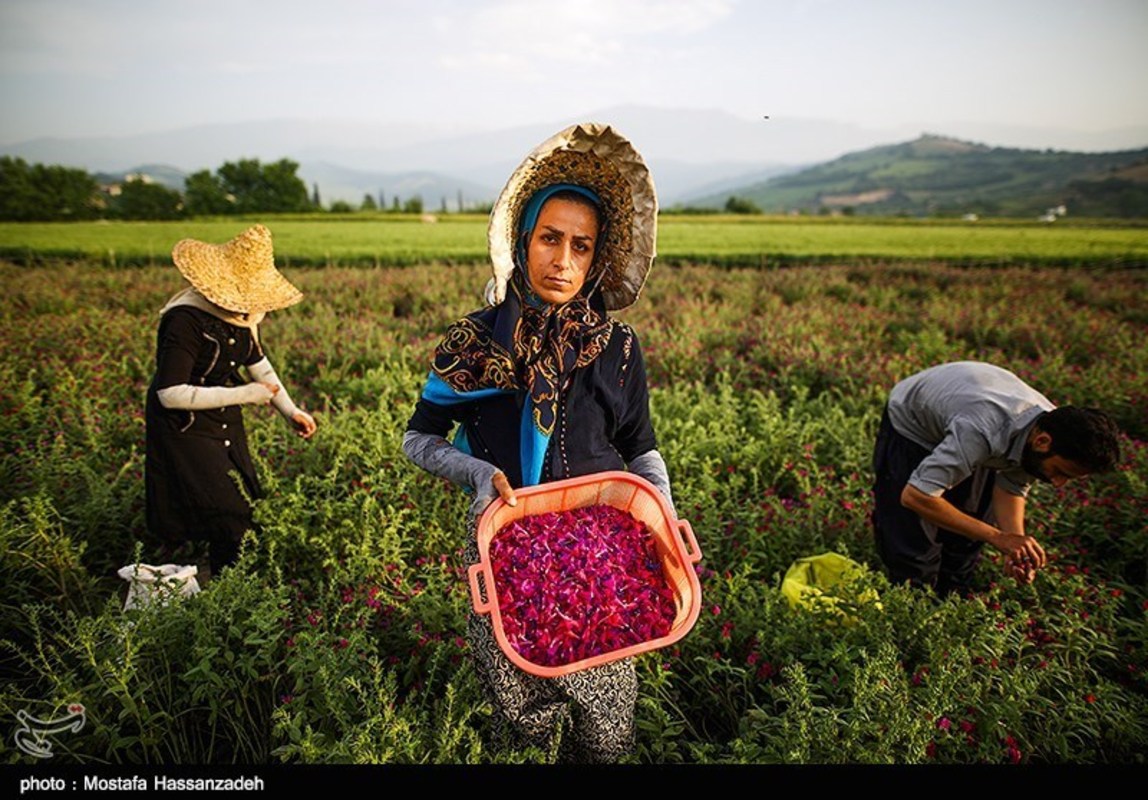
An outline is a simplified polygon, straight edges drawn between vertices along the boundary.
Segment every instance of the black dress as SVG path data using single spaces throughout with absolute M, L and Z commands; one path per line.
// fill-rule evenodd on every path
M 251 330 L 232 325 L 198 309 L 180 306 L 163 315 L 158 329 L 156 374 L 147 392 L 145 485 L 147 526 L 151 533 L 169 544 L 207 540 L 210 544 L 213 573 L 235 559 L 243 534 L 253 527 L 250 506 L 243 493 L 255 500 L 262 495 L 248 447 L 241 409 L 238 405 L 199 411 L 163 408 L 156 392 L 180 384 L 207 387 L 244 385 L 237 368 L 257 363 L 264 355 Z M 242 484 L 242 493 L 232 473 L 238 472 Z
M 532 745 L 548 750 L 561 719 L 571 719 L 571 735 L 563 739 L 562 760 L 613 762 L 633 751 L 635 735 L 634 711 L 638 694 L 638 679 L 632 657 L 552 678 L 539 678 L 521 670 L 503 653 L 495 637 L 490 617 L 473 611 L 468 615 L 467 636 L 479 681 L 495 712 L 492 718 L 497 737 L 514 746 Z M 651 420 L 645 366 L 637 337 L 629 326 L 614 320 L 608 346 L 589 366 L 575 370 L 561 388 L 557 420 L 542 469 L 542 483 L 607 470 L 622 470 L 631 460 L 657 447 Z M 447 407 L 421 397 L 407 429 L 445 437 L 456 422 L 464 427 L 473 455 L 502 469 L 513 486 L 522 486 L 518 436 L 523 398 L 508 393 Z M 480 562 L 473 521 L 463 552 L 467 566 Z

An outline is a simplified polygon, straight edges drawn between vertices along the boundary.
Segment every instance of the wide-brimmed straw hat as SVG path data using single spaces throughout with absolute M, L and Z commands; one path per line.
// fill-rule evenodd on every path
M 580 123 L 564 129 L 535 148 L 512 174 L 493 207 L 488 228 L 488 240 L 494 276 L 486 296 L 495 305 L 505 298 L 507 283 L 513 274 L 517 228 L 523 208 L 535 191 L 554 184 L 575 184 L 593 190 L 600 198 L 608 221 L 605 240 L 598 249 L 597 264 L 606 270 L 600 282 L 606 309 L 625 309 L 637 300 L 655 256 L 657 201 L 653 180 L 641 156 L 630 142 L 608 125 L 597 123 Z
M 217 245 L 186 238 L 176 244 L 172 252 L 173 261 L 184 277 L 211 302 L 229 311 L 246 314 L 266 312 L 284 308 L 299 302 L 303 294 L 277 270 L 274 264 L 271 233 L 264 225 L 255 225 L 225 244 Z

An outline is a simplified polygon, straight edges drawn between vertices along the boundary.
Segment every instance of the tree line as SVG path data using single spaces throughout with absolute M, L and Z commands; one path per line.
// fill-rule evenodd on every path
M 186 176 L 182 192 L 140 175 L 127 177 L 124 181 L 102 187 L 94 176 L 82 169 L 55 165 L 30 164 L 20 158 L 0 155 L 0 221 L 64 221 L 99 219 L 166 220 L 198 216 L 321 211 L 318 187 L 309 195 L 305 184 L 297 174 L 299 163 L 286 159 L 264 164 L 257 159 L 244 159 L 225 163 L 214 171 L 204 169 Z M 400 205 L 396 196 L 391 210 L 420 214 L 423 209 L 421 197 L 410 198 Z M 379 206 L 371 195 L 366 195 L 361 210 L 377 210 Z M 345 201 L 335 201 L 330 210 L 334 212 L 354 211 Z
M 315 212 L 324 210 L 318 186 L 313 186 L 311 194 L 297 172 L 299 164 L 287 158 L 265 164 L 254 158 L 225 163 L 214 171 L 204 169 L 186 176 L 182 191 L 165 186 L 144 175 L 128 175 L 124 180 L 102 186 L 96 177 L 82 169 L 55 165 L 30 164 L 17 157 L 0 156 L 0 221 L 62 221 L 98 219 L 169 220 L 190 217 L 269 213 Z M 424 212 L 424 200 L 419 194 L 402 200 L 393 194 L 386 203 L 381 191 L 377 197 L 367 192 L 358 207 L 342 199 L 331 202 L 327 210 L 332 213 L 381 212 L 420 214 Z M 701 214 L 727 213 L 738 214 L 761 214 L 761 209 L 748 198 L 730 196 L 723 208 L 672 207 L 664 213 Z M 473 213 L 490 213 L 491 203 L 474 203 L 464 208 L 460 192 L 457 208 Z M 443 196 L 438 213 L 448 213 L 447 198 Z

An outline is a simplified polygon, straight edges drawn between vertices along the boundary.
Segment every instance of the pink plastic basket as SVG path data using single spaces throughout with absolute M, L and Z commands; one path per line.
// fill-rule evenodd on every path
M 497 498 L 478 520 L 477 539 L 480 561 L 469 567 L 468 576 L 473 606 L 477 614 L 490 614 L 495 637 L 501 649 L 514 664 L 528 673 L 543 677 L 556 677 L 667 646 L 681 639 L 695 624 L 700 610 L 700 584 L 693 565 L 701 559 L 701 553 L 689 522 L 674 516 L 668 504 L 655 487 L 643 478 L 628 472 L 610 471 L 516 490 L 517 505 L 512 507 Z M 673 590 L 677 612 L 668 635 L 560 666 L 543 666 L 527 660 L 510 645 L 504 632 L 489 555 L 490 542 L 505 525 L 527 516 L 579 508 L 599 504 L 608 505 L 628 512 L 647 526 L 653 535 L 667 581 Z

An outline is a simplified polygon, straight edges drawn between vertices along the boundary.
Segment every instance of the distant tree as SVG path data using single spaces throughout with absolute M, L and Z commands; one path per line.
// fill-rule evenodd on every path
M 304 211 L 308 209 L 308 199 L 305 184 L 296 174 L 299 167 L 299 163 L 286 159 L 283 159 L 263 167 L 264 178 L 268 188 L 268 207 L 260 210 L 271 211 Z
M 420 214 L 423 212 L 423 201 L 420 195 L 415 195 L 407 200 L 403 205 L 403 211 L 407 213 Z
M 380 188 L 378 191 L 378 209 L 386 209 L 386 204 L 384 191 Z
M 296 174 L 299 164 L 285 158 L 271 164 L 261 165 L 258 159 L 242 159 L 237 162 L 226 162 L 217 172 L 226 192 L 235 197 L 235 212 L 242 213 L 287 212 L 308 210 L 309 202 L 305 185 Z
M 445 195 L 441 196 L 440 213 L 445 214 L 447 213 L 447 203 Z
M 672 215 L 676 214 L 691 215 L 695 215 L 718 214 L 723 210 L 715 207 L 704 207 L 689 205 L 683 205 L 679 203 L 665 209 L 659 209 L 659 214 L 665 214 Z
M 216 171 L 225 193 L 234 197 L 234 211 L 239 214 L 271 210 L 263 207 L 266 191 L 263 182 L 263 169 L 258 159 L 242 159 L 236 162 L 226 162 Z
M 84 170 L 56 165 L 29 164 L 21 158 L 0 157 L 0 219 L 20 221 L 40 220 L 45 221 L 88 219 L 98 216 L 100 209 L 97 184 L 94 178 Z
M 187 184 L 187 203 L 189 212 L 194 214 L 211 213 L 252 213 L 306 211 L 312 206 L 305 185 L 296 174 L 298 163 L 285 159 L 264 166 L 258 159 L 242 159 L 236 162 L 226 162 L 212 175 L 203 171 L 189 177 Z
M 317 210 L 321 210 L 322 206 L 319 189 L 317 183 L 313 183 L 313 188 L 311 200 L 312 206 Z
M 33 176 L 37 183 L 44 188 L 54 219 L 65 220 L 74 220 L 91 219 L 99 216 L 98 186 L 92 176 L 84 170 L 56 165 L 43 166 L 38 164 L 33 168 Z
M 347 202 L 343 200 L 337 200 L 331 203 L 329 211 L 332 213 L 350 213 L 354 211 L 353 207 Z
M 234 198 L 228 196 L 221 179 L 207 170 L 202 170 L 189 175 L 185 180 L 184 191 L 185 209 L 188 214 L 195 216 L 229 214 L 235 211 Z
M 0 158 L 0 219 L 20 221 L 25 220 L 34 220 L 40 218 L 39 202 L 36 196 L 31 174 L 31 168 L 23 159 L 4 156 Z
M 379 208 L 374 198 L 369 192 L 364 197 L 359 210 L 366 211 L 375 211 Z
M 725 203 L 724 208 L 726 212 L 736 214 L 760 214 L 761 210 L 754 202 L 748 199 L 734 196 L 730 196 Z
M 124 219 L 145 220 L 167 220 L 180 218 L 183 211 L 183 200 L 179 192 L 159 184 L 137 179 L 130 179 L 121 185 L 119 195 L 114 198 L 111 208 L 114 215 Z
M 7 220 L 24 221 L 47 219 L 48 211 L 33 178 L 31 166 L 22 159 L 3 156 L 0 160 L 0 219 Z
M 397 194 L 392 196 L 392 201 L 391 212 L 400 212 L 400 201 Z

